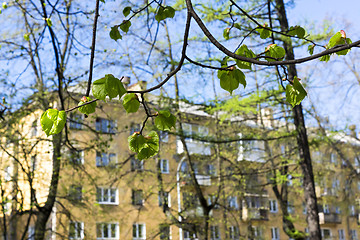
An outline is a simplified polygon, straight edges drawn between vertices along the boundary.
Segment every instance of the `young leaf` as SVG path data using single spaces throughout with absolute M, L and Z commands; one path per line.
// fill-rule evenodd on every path
M 127 33 L 131 25 L 131 24 L 130 20 L 124 20 L 120 25 L 120 29 L 126 33 Z
M 52 27 L 52 22 L 50 18 L 46 18 L 46 22 L 49 27 Z
M 111 30 L 109 36 L 110 34 L 110 38 L 116 41 L 119 39 L 122 39 L 122 37 L 118 29 L 118 26 L 115 26 L 111 27 Z
M 235 52 L 235 54 L 246 57 L 251 58 L 255 58 L 256 56 L 252 50 L 248 49 L 248 47 L 244 44 L 245 45 L 241 45 L 239 49 Z M 235 59 L 236 63 L 236 64 L 239 68 L 244 69 L 250 69 L 251 71 L 251 63 Z
M 131 7 L 127 6 L 129 7 L 125 7 L 123 10 L 123 13 L 126 18 L 130 13 L 131 9 Z
M 345 55 L 352 49 L 347 49 L 343 50 L 335 53 L 338 55 Z M 344 45 L 346 43 L 347 44 L 351 44 L 352 42 L 353 41 L 349 38 L 346 38 L 344 42 Z
M 297 78 L 298 77 L 294 77 L 294 79 L 293 84 L 288 84 L 286 87 L 286 98 L 287 102 L 291 104 L 293 108 L 294 107 L 300 104 L 307 94 L 306 90 L 304 89 L 302 85 Z
M 271 33 L 268 29 L 264 28 L 260 28 L 260 27 L 255 30 L 260 34 L 260 38 L 263 39 L 265 39 L 271 36 Z M 262 25 L 265 27 L 267 27 L 267 24 Z
M 151 131 L 148 136 L 143 137 L 145 136 L 140 135 L 140 133 L 136 132 L 130 136 L 128 138 L 129 147 L 131 151 L 138 153 L 138 158 L 139 160 L 146 159 L 152 157 L 158 153 L 159 149 L 159 138 L 156 132 L 155 131 Z
M 270 44 L 265 50 L 265 55 L 269 57 L 276 58 L 274 59 L 266 58 L 266 60 L 270 62 L 271 61 L 275 61 L 275 59 L 282 59 L 285 55 L 285 50 L 281 47 L 277 46 L 277 44 Z
M 232 91 L 238 88 L 240 82 L 245 88 L 246 86 L 245 75 L 238 69 L 233 69 L 229 71 L 218 70 L 218 77 L 220 80 L 220 87 L 232 94 Z
M 305 34 L 305 29 L 299 26 L 294 26 L 290 27 L 290 28 L 288 32 L 288 35 L 295 36 L 296 34 L 298 38 L 304 38 Z
M 166 130 L 170 131 L 173 126 L 175 128 L 176 121 L 176 117 L 168 111 L 166 110 L 162 110 L 157 112 L 159 113 L 155 119 L 155 125 L 159 130 L 166 131 Z
M 223 35 L 224 39 L 228 40 L 230 37 L 229 36 L 230 32 L 230 28 L 225 28 L 223 32 Z
M 94 97 L 104 101 L 107 95 L 110 99 L 117 97 L 119 94 L 119 98 L 126 93 L 126 91 L 123 85 L 120 80 L 116 78 L 112 75 L 108 74 L 104 76 L 106 77 L 97 80 L 93 82 L 92 90 Z
M 96 102 L 95 102 L 79 107 L 78 111 L 79 110 L 82 113 L 87 115 L 95 112 L 96 104 L 97 106 Z M 89 97 L 83 96 L 80 101 L 78 105 L 79 106 L 87 102 L 89 102 L 93 100 Z
M 123 101 L 123 105 L 127 113 L 135 112 L 139 109 L 140 103 L 138 99 L 138 96 L 134 93 L 130 93 L 125 95 Z
M 244 74 L 241 70 L 237 69 L 235 69 L 232 74 L 233 78 L 235 78 L 238 82 L 244 86 L 245 89 L 246 86 L 245 76 Z
M 344 39 L 343 39 L 341 34 L 340 31 L 338 32 L 332 37 L 331 38 L 329 41 L 328 45 L 327 43 L 327 48 L 331 48 L 337 45 L 343 44 L 345 43 Z
M 23 34 L 25 35 L 23 36 L 25 41 L 29 41 L 30 39 L 30 34 L 29 33 L 25 33 L 27 34 Z
M 330 55 L 325 55 L 319 58 L 321 59 L 318 60 L 328 62 L 330 59 Z
M 159 22 L 167 18 L 173 18 L 175 14 L 175 9 L 169 6 L 164 7 L 160 6 L 157 13 L 156 12 L 155 19 Z
M 313 50 L 314 52 L 315 45 L 309 45 L 308 47 L 308 51 L 310 55 L 313 55 Z
M 64 128 L 66 121 L 66 115 L 65 111 L 59 111 L 56 109 L 49 109 L 43 113 L 40 120 L 41 126 L 43 130 L 46 134 L 47 136 L 56 134 L 60 133 L 63 128 Z

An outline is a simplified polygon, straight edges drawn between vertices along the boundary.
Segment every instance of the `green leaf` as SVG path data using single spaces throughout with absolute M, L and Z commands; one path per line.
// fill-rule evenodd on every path
M 43 113 L 40 120 L 41 126 L 43 130 L 46 134 L 47 136 L 56 134 L 60 133 L 63 128 L 64 128 L 66 121 L 66 115 L 65 111 L 59 111 L 56 109 L 49 109 Z
M 173 126 L 175 128 L 176 121 L 176 117 L 168 111 L 166 110 L 162 110 L 157 112 L 159 113 L 155 119 L 155 125 L 159 130 L 166 131 L 166 130 L 170 131 Z
M 266 28 L 263 28 L 259 27 L 255 30 L 260 34 L 260 38 L 263 39 L 269 38 L 271 36 L 271 32 L 267 29 L 266 30 L 267 24 L 262 25 Z
M 119 39 L 122 39 L 122 37 L 118 29 L 118 26 L 115 26 L 111 27 L 111 30 L 109 36 L 110 34 L 110 38 L 116 41 Z
M 49 27 L 52 27 L 52 22 L 50 18 L 46 18 L 46 22 Z
M 129 7 L 125 7 L 123 10 L 123 13 L 126 18 L 130 13 L 131 9 L 131 7 L 127 6 Z
M 25 41 L 30 41 L 30 34 L 29 33 L 25 33 L 27 34 L 23 34 L 25 35 L 23 36 Z
M 95 112 L 96 107 L 97 103 L 95 102 L 79 107 L 78 109 L 81 113 L 89 115 L 90 114 Z M 79 106 L 87 102 L 89 102 L 93 100 L 89 97 L 83 96 L 78 105 Z
M 251 58 L 255 58 L 256 56 L 252 50 L 248 49 L 248 47 L 244 44 L 245 45 L 241 45 L 239 49 L 234 53 L 236 54 L 245 57 Z M 251 71 L 251 63 L 235 59 L 236 64 L 239 68 L 244 69 L 250 69 Z
M 126 33 L 127 33 L 131 25 L 131 24 L 130 20 L 124 20 L 120 25 L 120 29 Z
M 105 0 L 99 0 L 104 3 L 105 3 Z
M 244 87 L 246 87 L 245 74 L 244 76 L 243 72 L 238 69 L 234 69 L 232 70 L 227 71 L 223 70 L 219 70 L 218 73 L 218 77 L 220 80 L 220 84 L 221 88 L 227 91 L 231 94 L 232 94 L 232 91 L 238 88 L 240 82 Z
M 314 55 L 313 54 L 314 51 L 315 45 L 309 45 L 308 47 L 308 51 L 310 55 Z
M 352 49 L 347 49 L 343 50 L 335 53 L 338 55 L 345 55 Z M 345 43 L 344 41 L 344 45 L 346 43 L 347 44 L 351 44 L 352 42 L 353 41 L 349 38 L 346 38 Z
M 330 55 L 325 55 L 319 58 L 321 59 L 318 60 L 328 62 L 330 59 Z
M 331 48 L 337 45 L 343 44 L 345 43 L 345 39 L 343 39 L 341 34 L 340 31 L 338 32 L 330 39 L 328 45 L 327 43 L 327 48 Z
M 288 32 L 288 35 L 295 36 L 296 34 L 298 38 L 304 38 L 305 34 L 305 29 L 300 26 L 294 26 L 290 27 L 290 28 Z
M 147 159 L 154 156 L 158 153 L 159 149 L 159 139 L 158 135 L 155 131 L 151 131 L 148 136 L 143 137 L 140 133 L 136 132 L 130 136 L 128 138 L 129 147 L 131 151 L 138 153 L 138 160 Z
M 224 39 L 228 40 L 230 37 L 229 36 L 230 32 L 230 28 L 225 28 L 223 32 L 223 35 Z
M 266 60 L 270 62 L 271 61 L 276 61 L 275 59 L 281 60 L 285 55 L 285 50 L 281 47 L 277 46 L 277 44 L 270 44 L 265 50 L 265 55 L 269 57 L 276 58 L 274 59 L 266 58 Z
M 111 99 L 116 97 L 119 96 L 119 100 L 126 92 L 126 91 L 123 85 L 120 80 L 116 78 L 112 75 L 111 74 L 107 74 L 104 78 L 99 79 L 93 82 L 92 91 L 95 98 L 105 101 L 106 96 L 107 96 Z
M 293 84 L 288 84 L 286 87 L 286 98 L 287 102 L 291 104 L 293 108 L 294 107 L 300 104 L 307 94 L 306 90 L 304 89 L 302 85 L 299 81 L 295 75 L 294 79 Z
M 134 93 L 130 93 L 125 95 L 123 101 L 123 105 L 127 113 L 135 112 L 139 109 L 140 103 L 138 99 L 138 96 Z
M 2 5 L 3 9 L 7 9 L 8 6 L 6 2 L 3 2 Z
M 167 18 L 173 18 L 175 15 L 175 9 L 169 6 L 163 7 L 164 6 L 160 6 L 157 13 L 156 12 L 155 19 L 159 22 Z

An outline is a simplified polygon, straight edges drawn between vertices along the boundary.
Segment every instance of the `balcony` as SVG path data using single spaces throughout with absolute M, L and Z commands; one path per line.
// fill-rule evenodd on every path
M 337 224 L 341 224 L 341 216 L 339 214 L 335 213 L 328 213 L 320 212 L 319 215 L 319 220 L 320 224 L 326 224 L 330 223 Z
M 268 209 L 258 208 L 243 208 L 242 211 L 242 216 L 243 220 L 268 220 L 268 214 L 269 210 Z
M 200 186 L 211 186 L 211 176 L 205 175 L 196 174 L 195 176 L 197 181 Z M 182 185 L 180 186 L 190 185 L 192 184 L 191 181 L 190 175 L 186 175 L 182 180 L 180 184 Z
M 192 154 L 211 155 L 211 148 L 209 144 L 199 141 L 192 139 L 187 139 L 185 140 L 189 153 Z M 180 154 L 184 152 L 184 147 L 180 139 L 178 139 L 177 142 L 177 154 Z

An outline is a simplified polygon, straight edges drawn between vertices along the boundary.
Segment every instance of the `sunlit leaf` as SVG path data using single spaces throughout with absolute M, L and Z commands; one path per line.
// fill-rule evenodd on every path
M 155 16 L 155 18 L 159 23 L 162 19 L 163 20 L 167 18 L 173 18 L 175 15 L 175 9 L 169 6 L 163 7 L 164 6 L 160 6 Z
M 126 94 L 123 99 L 123 105 L 127 113 L 137 112 L 138 108 L 139 110 L 140 103 L 138 97 L 135 93 L 128 93 L 130 94 Z
M 286 87 L 286 98 L 287 102 L 291 104 L 294 108 L 297 105 L 299 105 L 303 99 L 307 96 L 307 92 L 297 78 L 298 77 L 294 77 L 294 79 L 293 84 L 288 84 Z
M 40 120 L 41 126 L 43 130 L 46 134 L 47 136 L 56 134 L 60 133 L 63 128 L 64 128 L 66 121 L 66 115 L 65 111 L 60 111 L 56 109 L 49 109 L 43 113 Z
M 265 55 L 272 58 L 266 58 L 266 60 L 270 62 L 271 61 L 281 60 L 285 55 L 285 50 L 281 47 L 277 46 L 277 44 L 270 44 L 265 50 Z M 275 59 L 272 59 L 273 57 Z
M 87 104 L 78 108 L 79 111 L 84 114 L 88 114 L 87 115 L 95 112 L 96 107 L 97 103 L 95 102 L 91 102 L 93 103 Z M 93 100 L 89 97 L 83 96 L 78 105 L 79 106 L 84 104 L 84 103 L 92 101 Z
M 241 45 L 239 49 L 234 53 L 236 54 L 244 57 L 251 58 L 255 58 L 256 56 L 252 50 L 248 49 L 248 47 L 244 44 L 245 45 Z M 251 63 L 249 62 L 239 60 L 235 59 L 236 63 L 237 66 L 242 69 L 250 69 L 251 71 Z
M 176 121 L 176 117 L 167 110 L 161 110 L 157 112 L 159 113 L 158 114 L 155 119 L 155 125 L 157 128 L 158 129 L 164 131 L 170 131 L 173 126 L 175 128 Z

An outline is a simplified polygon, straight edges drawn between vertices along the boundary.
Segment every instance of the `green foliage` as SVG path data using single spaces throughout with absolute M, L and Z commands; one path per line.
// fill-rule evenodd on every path
M 130 20 L 124 20 L 120 25 L 120 29 L 126 33 L 127 33 L 131 25 L 131 24 Z
M 221 88 L 227 91 L 231 94 L 232 94 L 232 91 L 238 88 L 239 84 L 242 84 L 244 87 L 245 89 L 246 85 L 245 76 L 243 72 L 235 67 L 231 67 L 228 71 L 224 70 L 219 70 L 217 75 L 220 80 L 220 84 Z
M 300 26 L 291 26 L 288 32 L 288 35 L 295 36 L 295 35 L 299 38 L 304 38 L 305 34 L 305 29 Z
M 255 58 L 256 57 L 255 53 L 251 50 L 244 44 L 245 45 L 241 45 L 239 49 L 234 53 L 236 54 L 245 57 L 251 58 Z M 244 69 L 250 69 L 251 71 L 251 64 L 252 63 L 239 60 L 236 59 L 236 64 L 239 68 Z
M 92 91 L 95 98 L 105 101 L 106 96 L 107 96 L 111 99 L 116 97 L 119 96 L 119 100 L 126 92 L 126 91 L 123 85 L 120 80 L 116 78 L 112 75 L 111 74 L 107 74 L 104 78 L 99 79 L 93 82 Z
M 27 34 L 23 34 L 25 35 L 23 36 L 25 41 L 30 41 L 30 34 L 29 33 L 25 33 Z
M 313 54 L 314 51 L 315 45 L 309 45 L 308 47 L 308 51 L 310 55 L 314 55 Z
M 297 77 L 295 75 L 294 79 L 293 84 L 288 84 L 286 87 L 286 98 L 287 102 L 291 104 L 293 108 L 294 107 L 300 104 L 307 94 L 306 90 L 304 89 L 302 85 L 299 81 Z
M 225 28 L 223 32 L 223 35 L 224 39 L 228 40 L 230 37 L 229 36 L 230 32 L 230 28 Z
M 118 39 L 122 39 L 122 37 L 118 29 L 118 26 L 115 26 L 111 27 L 111 30 L 109 34 L 111 39 L 115 40 L 116 42 Z
M 130 150 L 138 154 L 138 160 L 147 159 L 154 156 L 158 153 L 159 149 L 159 139 L 158 135 L 155 131 L 151 131 L 148 135 L 144 137 L 144 136 L 137 132 L 133 133 L 132 135 L 128 137 L 129 146 Z
M 128 6 L 124 8 L 123 11 L 124 16 L 127 17 L 130 13 L 131 9 L 132 8 Z
M 272 57 L 270 58 L 266 58 L 266 60 L 270 62 L 271 61 L 275 61 L 275 59 L 276 59 L 281 60 L 285 55 L 285 50 L 281 47 L 277 46 L 277 44 L 270 44 L 265 50 L 265 55 L 268 57 Z M 272 59 L 273 57 L 274 59 Z
M 328 49 L 335 47 L 339 45 L 348 44 L 352 43 L 352 41 L 350 38 L 346 38 L 346 33 L 342 30 L 338 32 L 334 35 L 334 36 L 330 38 L 329 42 L 326 46 L 327 50 Z M 338 55 L 346 55 L 350 50 L 351 49 L 347 49 L 343 50 L 335 53 Z M 326 62 L 330 59 L 330 55 L 328 58 L 320 59 L 320 61 L 326 61 Z
M 258 27 L 256 30 L 260 35 L 260 38 L 263 39 L 269 38 L 271 36 L 271 32 L 267 29 L 266 30 L 267 24 L 262 25 L 265 27 L 263 28 Z
M 318 60 L 328 62 L 330 59 L 330 55 L 325 55 L 319 58 L 321 59 Z
M 176 117 L 167 110 L 159 110 L 157 116 L 155 119 L 155 125 L 159 130 L 166 131 L 170 131 L 173 126 L 175 128 L 176 121 Z
M 155 16 L 155 18 L 159 23 L 162 19 L 163 20 L 167 18 L 173 18 L 175 15 L 175 9 L 169 6 L 163 7 L 164 6 L 160 6 Z
M 46 22 L 49 27 L 52 27 L 52 22 L 50 18 L 46 18 Z
M 86 114 L 87 114 L 87 115 L 95 112 L 96 106 L 97 105 L 96 102 L 95 102 L 79 107 L 78 109 L 81 113 Z M 83 105 L 84 103 L 92 101 L 93 100 L 89 97 L 84 96 L 83 98 L 82 96 L 82 98 L 78 104 L 78 106 Z
M 49 109 L 43 113 L 40 120 L 41 126 L 43 130 L 46 134 L 47 136 L 56 134 L 60 133 L 63 128 L 64 128 L 66 121 L 66 115 L 65 111 L 59 111 L 56 109 Z
M 128 93 L 130 94 L 126 94 L 123 99 L 123 105 L 127 113 L 135 112 L 139 109 L 140 103 L 138 97 L 135 93 Z

